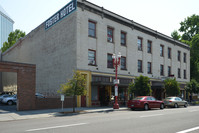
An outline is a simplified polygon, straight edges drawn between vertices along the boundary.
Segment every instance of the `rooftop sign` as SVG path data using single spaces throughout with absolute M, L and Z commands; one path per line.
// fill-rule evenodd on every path
M 77 9 L 77 0 L 73 0 L 70 2 L 60 10 L 52 16 L 47 20 L 45 22 L 45 29 L 47 29 L 51 27 L 62 19 L 70 14 Z

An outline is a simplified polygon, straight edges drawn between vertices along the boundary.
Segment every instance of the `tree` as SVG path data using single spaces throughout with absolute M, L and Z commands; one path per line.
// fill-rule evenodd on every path
M 180 23 L 181 27 L 180 26 L 179 31 L 183 33 L 182 36 L 182 40 L 186 40 L 191 41 L 193 37 L 197 34 L 199 34 L 199 15 L 197 15 L 193 14 L 192 16 L 188 17 L 182 22 Z
M 178 82 L 177 83 L 176 79 L 172 79 L 168 78 L 169 79 L 164 80 L 164 87 L 167 95 L 170 96 L 178 96 L 180 93 L 180 88 Z
M 25 36 L 25 32 L 23 32 L 18 29 L 14 30 L 16 31 L 10 33 L 8 38 L 8 42 L 4 42 L 3 45 L 3 47 L 1 49 L 2 52 L 4 52 L 16 43 L 20 38 Z
M 194 79 L 193 79 L 188 83 L 186 84 L 185 89 L 185 90 L 191 94 L 192 96 L 193 93 L 198 94 L 199 92 L 199 83 Z
M 141 75 L 141 76 L 135 78 L 135 82 L 130 83 L 128 89 L 129 87 L 129 92 L 132 93 L 136 94 L 138 96 L 146 96 L 150 95 L 152 91 L 151 88 L 150 82 L 148 77 L 144 76 Z
M 171 37 L 176 40 L 180 40 L 181 39 L 181 35 L 175 30 L 171 33 Z
M 79 95 L 84 95 L 86 94 L 86 90 L 85 88 L 86 84 L 86 80 L 83 74 L 82 76 L 81 73 L 76 71 L 75 71 L 72 79 L 68 80 L 69 81 L 63 84 L 61 84 L 60 90 L 58 92 L 62 94 L 65 94 L 67 96 L 73 96 L 73 112 L 75 112 L 76 96 Z

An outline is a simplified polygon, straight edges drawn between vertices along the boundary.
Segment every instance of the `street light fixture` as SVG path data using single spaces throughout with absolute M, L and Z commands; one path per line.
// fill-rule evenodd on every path
M 114 109 L 119 109 L 119 105 L 117 100 L 118 94 L 118 88 L 119 80 L 117 78 L 117 70 L 119 65 L 120 65 L 121 54 L 119 51 L 118 55 L 113 54 L 112 57 L 113 61 L 113 65 L 115 68 L 115 78 L 114 82 L 115 86 L 115 102 L 113 108 Z

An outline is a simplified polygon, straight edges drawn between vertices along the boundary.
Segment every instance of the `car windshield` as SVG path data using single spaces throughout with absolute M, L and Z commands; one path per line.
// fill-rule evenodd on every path
M 143 97 L 137 97 L 132 100 L 143 100 L 145 98 Z

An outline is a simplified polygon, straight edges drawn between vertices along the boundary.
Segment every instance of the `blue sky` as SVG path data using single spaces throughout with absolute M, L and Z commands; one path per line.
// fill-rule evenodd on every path
M 106 9 L 123 16 L 136 22 L 169 36 L 174 29 L 178 29 L 180 26 L 180 22 L 184 20 L 187 16 L 191 16 L 193 14 L 199 15 L 199 0 L 121 0 L 87 0 L 99 6 L 103 6 Z M 0 4 L 9 15 L 15 22 L 14 29 L 19 29 L 26 32 L 26 34 L 38 26 L 59 10 L 71 0 L 0 0 Z

